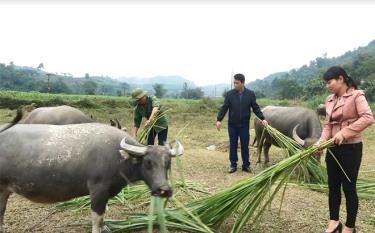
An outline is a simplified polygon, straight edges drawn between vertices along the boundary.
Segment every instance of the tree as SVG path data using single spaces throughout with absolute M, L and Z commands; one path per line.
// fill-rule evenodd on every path
M 96 90 L 98 85 L 97 84 L 96 82 L 89 80 L 84 82 L 83 81 L 82 87 L 84 90 L 85 94 L 91 95 L 95 95 Z
M 186 82 L 184 82 L 183 87 L 183 89 L 181 93 L 181 98 L 188 99 L 188 88 L 189 90 L 188 85 Z
M 296 81 L 297 80 L 291 79 L 282 79 L 280 80 L 279 81 L 279 94 L 281 98 L 286 99 L 291 99 L 295 98 L 300 97 L 302 93 L 301 88 Z
M 325 89 L 324 84 L 321 78 L 314 78 L 316 79 L 309 80 L 305 85 L 303 90 L 305 97 L 309 98 L 317 95 L 321 95 L 325 93 Z
M 375 81 L 366 81 L 362 83 L 361 87 L 365 92 L 366 97 L 368 101 L 375 101 Z M 375 80 L 375 74 L 373 74 L 373 79 L 371 80 Z
M 158 98 L 163 98 L 165 95 L 167 91 L 162 84 L 159 84 L 157 83 L 153 85 L 154 90 L 155 92 L 155 96 Z
M 49 86 L 48 83 L 44 82 L 41 85 L 40 92 L 57 93 L 64 93 L 68 94 L 72 93 L 72 92 L 65 82 L 64 82 L 62 78 L 58 78 L 60 79 L 54 81 L 50 81 L 50 82 Z
M 188 88 L 188 89 L 184 91 L 181 93 L 181 97 L 187 99 L 199 99 L 203 98 L 204 94 L 204 93 L 201 88 Z
M 199 88 L 190 89 L 189 96 L 192 99 L 202 99 L 204 95 L 204 93 L 201 88 L 197 87 Z
M 126 96 L 128 95 L 126 94 L 128 94 L 130 89 L 130 85 L 128 83 L 124 82 L 122 84 L 121 82 L 121 87 L 123 91 L 123 95 Z

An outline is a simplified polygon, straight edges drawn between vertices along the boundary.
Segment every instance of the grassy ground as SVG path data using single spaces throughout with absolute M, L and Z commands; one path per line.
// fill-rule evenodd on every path
M 184 167 L 184 175 L 187 179 L 201 184 L 211 192 L 219 191 L 242 179 L 249 178 L 249 174 L 239 171 L 233 174 L 227 174 L 228 160 L 228 138 L 226 124 L 220 132 L 215 129 L 216 111 L 221 102 L 208 100 L 194 101 L 186 101 L 182 104 L 175 100 L 163 100 L 164 105 L 173 110 L 168 115 L 170 123 L 169 132 L 169 140 L 172 140 L 183 127 L 189 124 L 179 137 L 185 148 L 185 153 L 182 159 Z M 286 232 L 323 232 L 328 216 L 327 195 L 315 192 L 298 187 L 290 187 L 287 191 L 280 216 L 278 210 L 280 203 L 280 197 L 276 198 L 271 207 L 257 227 L 248 226 L 243 232 L 273 232 L 277 233 Z M 90 224 L 90 210 L 57 210 L 54 205 L 43 205 L 33 203 L 17 195 L 11 195 L 5 219 L 6 228 L 11 232 L 91 232 L 85 225 Z M 132 124 L 132 107 L 121 108 L 104 106 L 99 108 L 81 108 L 85 113 L 92 114 L 99 122 L 108 123 L 109 118 L 118 118 L 123 125 L 131 130 Z M 375 125 L 364 132 L 364 156 L 360 174 L 361 178 L 375 179 L 374 172 L 370 173 L 366 172 L 375 169 Z M 375 211 L 375 201 L 361 200 L 358 218 L 358 232 L 375 232 L 375 226 L 370 224 L 369 218 Z M 111 206 L 107 212 L 106 217 L 121 219 L 126 218 L 125 212 L 131 212 L 148 211 L 144 208 L 128 210 L 123 206 Z M 14 110 L 0 109 L 0 121 L 5 122 L 10 120 L 14 114 Z M 281 150 L 272 147 L 270 153 L 271 162 L 275 163 L 282 159 Z M 222 232 L 229 232 L 232 220 L 228 219 L 218 231 Z M 218 145 L 218 150 L 210 151 L 205 148 L 211 144 Z M 264 106 L 275 102 L 268 100 L 259 100 L 260 104 Z M 176 179 L 178 175 L 173 165 L 172 177 Z M 259 173 L 263 168 L 260 166 L 254 167 L 255 173 Z M 343 204 L 341 220 L 345 220 L 345 209 Z M 256 161 L 255 156 L 251 156 L 252 167 Z M 280 101 L 275 104 L 292 104 L 294 103 Z M 177 196 L 186 202 L 188 198 L 182 196 Z M 254 154 L 255 148 L 250 148 L 251 154 Z M 252 129 L 251 134 L 252 139 L 254 134 Z

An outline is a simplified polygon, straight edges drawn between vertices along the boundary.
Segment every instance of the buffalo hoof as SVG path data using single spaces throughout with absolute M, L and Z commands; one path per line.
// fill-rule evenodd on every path
M 266 162 L 263 164 L 263 168 L 267 168 L 271 166 L 272 165 L 268 162 Z

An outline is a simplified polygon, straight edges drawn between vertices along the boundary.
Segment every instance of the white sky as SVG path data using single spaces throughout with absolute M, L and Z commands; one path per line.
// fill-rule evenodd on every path
M 71 73 L 75 76 L 94 75 L 107 75 L 113 77 L 150 77 L 158 75 L 180 75 L 201 85 L 229 82 L 231 73 L 241 72 L 245 74 L 247 82 L 280 71 L 286 71 L 303 65 L 327 52 L 328 57 L 337 56 L 355 48 L 366 45 L 375 38 L 375 4 L 363 2 L 353 5 L 334 2 L 297 5 L 292 2 L 278 6 L 275 2 L 246 4 L 242 2 L 213 4 L 207 1 L 203 4 L 198 2 L 174 4 L 167 2 L 153 3 L 149 2 L 121 4 L 113 1 L 106 4 L 80 2 L 76 3 L 48 4 L 41 2 L 34 2 L 31 6 L 23 2 L 0 4 L 0 62 L 8 64 L 11 60 L 17 65 L 36 66 L 43 61 L 46 71 Z

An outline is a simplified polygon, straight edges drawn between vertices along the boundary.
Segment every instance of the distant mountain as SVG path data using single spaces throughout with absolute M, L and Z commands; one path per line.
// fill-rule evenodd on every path
M 122 77 L 117 79 L 121 81 L 129 84 L 131 88 L 139 87 L 144 89 L 152 93 L 153 93 L 153 85 L 156 84 L 161 84 L 165 87 L 164 88 L 168 90 L 167 95 L 170 96 L 174 96 L 182 91 L 183 87 L 185 83 L 187 84 L 188 88 L 193 88 L 197 87 L 195 83 L 192 81 L 187 79 L 180 76 L 174 75 L 176 76 L 157 76 L 149 78 L 129 77 Z
M 203 86 L 201 88 L 204 93 L 205 96 L 210 97 L 219 97 L 223 96 L 224 91 L 226 91 L 230 90 L 231 86 L 230 84 L 226 84 L 222 83 L 222 84 L 209 85 Z

